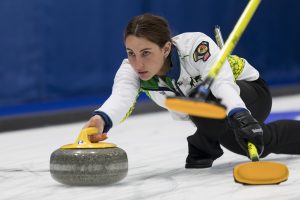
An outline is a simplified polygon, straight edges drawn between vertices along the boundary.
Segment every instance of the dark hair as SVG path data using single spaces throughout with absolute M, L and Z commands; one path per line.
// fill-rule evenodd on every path
M 160 16 L 153 15 L 149 13 L 137 16 L 130 20 L 125 30 L 124 35 L 124 42 L 128 36 L 132 35 L 138 37 L 143 37 L 152 42 L 157 44 L 158 46 L 162 48 L 165 44 L 165 43 L 169 41 L 171 42 L 171 33 L 167 20 Z

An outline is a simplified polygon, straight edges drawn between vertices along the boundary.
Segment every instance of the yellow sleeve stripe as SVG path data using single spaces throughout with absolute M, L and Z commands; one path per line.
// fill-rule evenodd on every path
M 232 70 L 235 80 L 241 75 L 245 65 L 245 61 L 244 59 L 239 57 L 235 55 L 229 55 L 227 58 L 230 64 L 230 66 Z

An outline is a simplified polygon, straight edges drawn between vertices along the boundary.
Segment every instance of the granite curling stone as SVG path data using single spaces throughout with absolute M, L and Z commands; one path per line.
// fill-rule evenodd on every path
M 68 185 L 87 186 L 106 185 L 115 183 L 125 178 L 128 172 L 128 161 L 126 152 L 123 149 L 119 148 L 114 144 L 101 142 L 97 143 L 92 143 L 88 140 L 88 136 L 98 132 L 97 128 L 91 127 L 82 130 L 75 144 L 65 145 L 51 154 L 50 161 L 50 172 L 52 177 L 59 182 Z

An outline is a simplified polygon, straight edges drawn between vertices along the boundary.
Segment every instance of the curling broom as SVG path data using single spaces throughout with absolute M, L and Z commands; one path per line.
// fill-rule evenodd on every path
M 216 61 L 210 70 L 208 75 L 203 82 L 198 88 L 197 93 L 194 98 L 188 97 L 167 97 L 165 103 L 166 107 L 174 111 L 186 113 L 190 115 L 202 117 L 218 119 L 222 119 L 226 117 L 226 108 L 217 101 L 212 101 L 207 99 L 210 89 L 210 87 L 217 76 L 225 61 L 228 55 L 230 55 L 244 31 L 257 8 L 261 0 L 250 0 L 226 42 L 220 52 L 218 56 Z

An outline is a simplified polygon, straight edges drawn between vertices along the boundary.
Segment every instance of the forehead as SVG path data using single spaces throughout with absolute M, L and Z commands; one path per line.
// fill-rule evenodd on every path
M 141 50 L 147 48 L 154 49 L 158 49 L 159 47 L 158 45 L 148 40 L 147 38 L 143 37 L 138 37 L 131 35 L 126 38 L 125 43 L 126 48 L 132 50 Z

